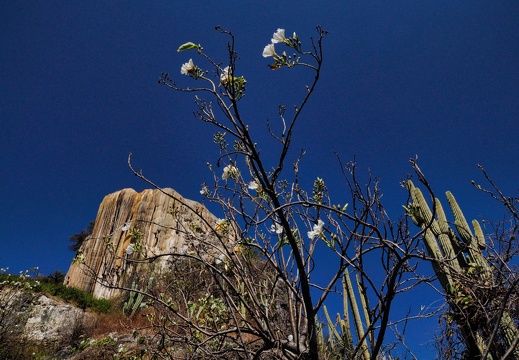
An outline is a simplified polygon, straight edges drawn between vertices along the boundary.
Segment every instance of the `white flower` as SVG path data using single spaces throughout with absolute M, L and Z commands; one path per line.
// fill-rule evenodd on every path
M 278 223 L 275 223 L 271 226 L 270 230 L 272 233 L 281 234 L 283 233 L 283 229 L 282 225 Z
M 132 244 L 129 244 L 125 251 L 127 255 L 129 255 L 133 254 L 134 250 L 134 248 Z
M 215 257 L 215 261 L 214 259 L 216 265 L 217 265 L 221 264 L 224 260 L 225 259 L 225 255 L 224 254 L 220 254 L 216 259 Z
M 186 254 L 186 253 L 188 249 L 188 245 L 186 244 L 185 244 L 178 250 L 180 251 L 178 251 L 180 255 L 182 255 Z
M 130 229 L 131 221 L 129 221 L 125 223 L 121 229 L 122 231 L 126 231 Z
M 206 196 L 210 195 L 209 194 L 209 191 L 206 185 L 204 185 L 200 191 L 200 194 Z
M 228 165 L 224 167 L 222 177 L 223 180 L 226 180 L 230 178 L 235 179 L 239 176 L 239 171 L 235 166 L 231 165 Z
M 186 75 L 186 76 L 193 72 L 195 70 L 195 66 L 191 58 L 189 61 L 189 62 L 183 64 L 181 68 L 181 74 Z
M 251 190 L 257 190 L 259 187 L 258 183 L 254 180 L 253 180 L 248 184 L 248 188 Z
M 229 66 L 228 66 L 223 69 L 221 74 L 220 75 L 220 82 L 221 84 L 225 84 L 229 79 L 230 75 L 230 71 Z
M 271 44 L 266 45 L 264 49 L 262 54 L 264 58 L 269 57 L 278 57 L 277 53 L 276 55 L 274 44 L 271 43 Z
M 273 39 L 272 37 L 271 41 L 273 44 L 277 43 L 281 43 L 285 41 L 286 40 L 285 35 L 285 29 L 278 28 L 276 32 L 273 35 Z
M 324 225 L 324 222 L 320 219 L 319 219 L 317 224 L 314 225 L 312 231 L 307 232 L 307 236 L 311 239 L 312 239 L 317 236 L 320 236 L 321 232 L 322 234 L 322 229 Z

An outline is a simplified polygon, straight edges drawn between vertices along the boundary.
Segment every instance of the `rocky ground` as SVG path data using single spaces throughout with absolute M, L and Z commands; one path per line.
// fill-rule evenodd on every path
M 80 308 L 55 297 L 25 289 L 4 287 L 0 292 L 0 358 L 5 360 L 12 359 L 20 360 L 27 359 L 65 359 L 69 360 L 92 359 L 144 359 L 147 345 L 153 339 L 148 335 L 144 335 L 134 329 L 144 328 L 147 320 L 141 316 L 131 320 L 117 310 L 107 314 L 100 314 Z

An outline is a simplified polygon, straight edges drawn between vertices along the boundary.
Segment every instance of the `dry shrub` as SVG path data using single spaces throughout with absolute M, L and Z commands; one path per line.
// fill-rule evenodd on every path
M 150 323 L 147 318 L 147 314 L 154 311 L 153 309 L 145 309 L 133 317 L 126 316 L 121 310 L 107 314 L 97 314 L 97 321 L 94 327 L 89 332 L 87 337 L 96 338 L 103 337 L 110 333 L 123 334 L 131 334 L 134 330 L 138 330 L 142 333 L 149 329 Z

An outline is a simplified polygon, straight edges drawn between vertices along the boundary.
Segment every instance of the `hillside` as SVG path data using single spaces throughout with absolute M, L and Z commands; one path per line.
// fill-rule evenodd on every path
M 164 282 L 175 283 L 193 268 L 187 262 L 185 269 L 182 261 L 171 262 L 174 255 L 184 255 L 196 252 L 206 258 L 216 258 L 218 250 L 222 245 L 220 237 L 211 232 L 218 220 L 201 204 L 184 198 L 172 189 L 148 190 L 138 193 L 132 189 L 123 189 L 105 197 L 100 205 L 92 234 L 83 242 L 65 278 L 64 284 L 47 284 L 48 278 L 31 278 L 27 273 L 16 276 L 4 274 L 0 286 L 0 358 L 7 359 L 148 359 L 149 343 L 155 341 L 156 331 L 152 331 L 154 323 L 149 320 L 158 313 L 155 309 L 146 309 L 146 301 L 135 293 L 124 289 L 151 290 L 146 284 L 164 288 Z M 203 282 L 199 272 L 190 286 L 194 288 Z M 104 299 L 99 307 L 96 299 Z M 178 274 L 172 276 L 173 268 Z M 168 291 L 175 291 L 174 285 Z

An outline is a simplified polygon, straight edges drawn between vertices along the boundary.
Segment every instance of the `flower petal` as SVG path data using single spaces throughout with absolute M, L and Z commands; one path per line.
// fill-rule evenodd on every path
M 283 228 L 281 224 L 275 223 L 271 226 L 270 230 L 272 233 L 281 234 L 283 233 Z
M 272 44 L 284 42 L 286 38 L 285 37 L 285 29 L 278 28 L 276 32 L 273 34 L 273 38 L 271 40 Z
M 134 248 L 132 244 L 129 244 L 125 251 L 127 255 L 129 255 L 133 254 L 134 250 Z
M 248 184 L 248 188 L 251 190 L 256 190 L 260 187 L 259 186 L 255 180 L 253 180 Z
M 274 44 L 271 43 L 271 44 L 266 45 L 263 51 L 262 55 L 266 58 L 266 57 L 277 56 L 277 53 L 276 55 Z
M 131 223 L 131 221 L 129 221 L 125 223 L 121 229 L 122 231 L 126 231 L 130 229 Z
M 188 75 L 195 70 L 195 66 L 191 58 L 189 61 L 189 62 L 183 64 L 181 68 L 181 74 L 186 76 Z

